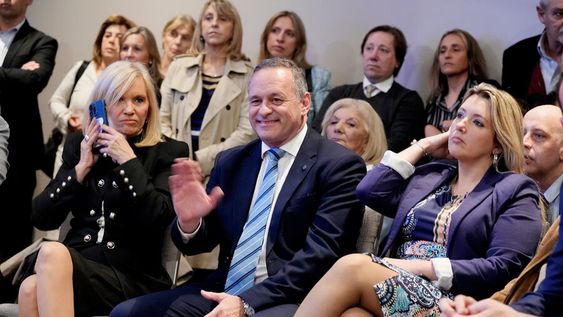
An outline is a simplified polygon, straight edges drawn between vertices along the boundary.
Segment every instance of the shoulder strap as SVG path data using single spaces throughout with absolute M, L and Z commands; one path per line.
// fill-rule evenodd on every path
M 75 76 L 74 82 L 72 88 L 71 93 L 71 95 L 74 90 L 78 81 L 81 77 L 85 71 L 88 66 L 90 62 L 91 61 L 84 60 L 78 69 Z M 67 104 L 67 108 L 69 107 L 70 99 L 69 97 L 69 100 Z

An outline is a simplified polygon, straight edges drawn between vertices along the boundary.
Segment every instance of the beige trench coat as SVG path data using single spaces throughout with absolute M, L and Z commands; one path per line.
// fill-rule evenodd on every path
M 253 68 L 249 61 L 234 61 L 227 59 L 224 74 L 213 94 L 203 119 L 199 139 L 199 150 L 195 153 L 205 176 L 209 175 L 214 163 L 216 155 L 221 151 L 235 146 L 245 144 L 257 137 L 250 124 L 248 114 L 247 87 Z M 194 157 L 191 141 L 191 116 L 198 106 L 202 95 L 202 73 L 203 53 L 196 57 L 186 56 L 179 57 L 171 64 L 161 88 L 162 98 L 160 112 L 162 132 L 169 137 L 186 142 L 190 147 L 190 157 Z

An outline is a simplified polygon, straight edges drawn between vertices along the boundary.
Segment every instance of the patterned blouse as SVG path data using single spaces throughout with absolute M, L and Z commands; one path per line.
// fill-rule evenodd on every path
M 466 197 L 452 195 L 452 186 L 449 184 L 444 184 L 434 192 L 421 201 L 412 208 L 407 215 L 403 223 L 401 231 L 401 237 L 403 242 L 399 247 L 397 253 L 398 257 L 404 259 L 422 259 L 427 260 L 438 257 L 447 257 L 446 253 L 448 241 L 447 242 L 448 232 L 453 214 L 458 208 Z

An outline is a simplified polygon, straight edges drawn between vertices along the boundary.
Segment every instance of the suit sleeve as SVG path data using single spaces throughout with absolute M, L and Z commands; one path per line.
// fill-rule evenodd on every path
M 560 234 L 557 244 L 550 256 L 548 262 L 546 276 L 536 292 L 528 293 L 520 300 L 511 306 L 517 310 L 523 312 L 540 316 L 554 316 L 563 313 L 563 235 Z M 558 229 L 560 233 L 563 226 L 561 221 Z
M 539 194 L 536 186 L 531 180 L 521 181 L 517 184 L 518 180 L 509 178 L 503 182 L 511 182 L 511 192 L 508 194 L 506 187 L 502 190 L 498 185 L 493 194 L 499 197 L 509 197 L 505 199 L 493 199 L 492 213 L 488 214 L 483 210 L 475 210 L 483 213 L 483 217 L 497 217 L 490 232 L 485 257 L 479 258 L 459 260 L 451 259 L 453 274 L 453 285 L 451 291 L 455 294 L 466 294 L 478 298 L 487 297 L 507 283 L 521 271 L 530 260 L 536 250 L 541 232 L 541 212 L 539 208 Z M 519 228 L 517 234 L 514 233 L 515 228 Z M 462 244 L 454 247 L 463 248 Z M 461 228 L 457 231 L 468 229 Z
M 354 250 L 357 237 L 363 214 L 363 208 L 355 195 L 355 188 L 360 180 L 365 174 L 365 166 L 359 157 L 351 156 L 343 156 L 335 165 L 319 167 L 320 178 L 317 183 L 319 194 L 318 208 L 309 228 L 303 248 L 294 254 L 293 258 L 287 262 L 276 272 L 263 281 L 243 292 L 240 296 L 254 308 L 259 310 L 286 302 L 293 303 L 300 303 L 314 285 L 335 262 L 338 258 Z
M 424 127 L 426 122 L 426 115 L 424 111 L 424 105 L 422 100 L 416 91 L 409 91 L 402 99 L 398 101 L 394 117 L 391 120 L 387 135 L 388 149 L 397 153 L 408 147 L 413 139 L 418 139 L 423 136 Z
M 34 45 L 29 60 L 24 61 L 16 67 L 0 67 L 0 86 L 4 89 L 20 89 L 24 86 L 29 93 L 38 94 L 45 88 L 53 71 L 58 44 L 56 40 L 44 35 Z M 30 61 L 35 61 L 41 66 L 37 69 L 32 71 L 26 70 L 22 70 L 21 66 Z
M 0 116 L 0 185 L 5 180 L 9 166 L 8 159 L 8 141 L 10 134 L 9 126 L 7 122 Z

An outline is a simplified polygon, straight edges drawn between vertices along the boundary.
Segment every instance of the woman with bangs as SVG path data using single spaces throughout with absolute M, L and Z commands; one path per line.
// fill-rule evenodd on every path
M 186 142 L 190 147 L 190 158 L 199 161 L 204 176 L 208 176 L 213 166 L 217 154 L 226 149 L 246 143 L 255 138 L 248 117 L 247 84 L 252 71 L 252 67 L 247 57 L 241 52 L 243 31 L 240 17 L 235 7 L 228 0 L 208 0 L 203 7 L 193 36 L 192 45 L 187 54 L 174 60 L 169 67 L 167 75 L 161 87 L 162 101 L 160 113 L 163 133 L 172 138 Z
M 160 263 L 164 233 L 174 216 L 174 212 L 168 187 L 171 166 L 175 159 L 187 156 L 188 149 L 185 143 L 163 138 L 160 131 L 158 109 L 151 77 L 144 66 L 139 63 L 119 61 L 113 63 L 103 71 L 93 90 L 90 101 L 104 100 L 109 123 L 101 125 L 92 119 L 85 120 L 83 133 L 69 134 L 63 153 L 63 163 L 57 175 L 34 200 L 32 218 L 34 226 L 42 230 L 51 230 L 59 227 L 70 212 L 73 217 L 70 223 L 71 227 L 63 242 L 47 242 L 35 253 L 26 258 L 24 273 L 27 277 L 19 287 L 19 316 L 80 316 L 107 315 L 116 304 L 131 297 L 169 288 L 171 284 L 170 278 Z M 98 153 L 92 149 L 95 144 L 101 145 Z

